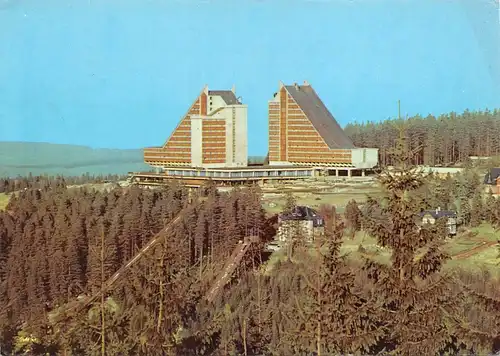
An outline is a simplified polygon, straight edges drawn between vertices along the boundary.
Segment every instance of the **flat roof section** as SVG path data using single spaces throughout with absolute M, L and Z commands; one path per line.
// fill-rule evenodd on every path
M 210 172 L 219 171 L 250 171 L 273 170 L 302 170 L 321 169 L 313 166 L 305 166 L 299 165 L 301 166 L 288 165 L 284 166 L 278 165 L 271 166 L 257 165 L 251 165 L 253 166 L 239 167 L 232 167 L 210 168 L 200 168 L 184 166 L 170 166 L 162 168 L 164 171 L 171 170 L 183 170 L 206 171 L 212 171 Z

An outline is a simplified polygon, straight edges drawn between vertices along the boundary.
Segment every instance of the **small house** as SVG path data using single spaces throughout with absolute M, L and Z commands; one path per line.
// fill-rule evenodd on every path
M 422 219 L 422 224 L 435 224 L 437 220 L 442 218 L 446 220 L 446 224 L 449 235 L 455 235 L 457 230 L 457 214 L 455 211 L 447 210 L 442 210 L 439 206 L 436 210 L 431 210 L 421 211 L 420 215 Z
M 486 189 L 488 192 L 491 188 L 491 190 L 493 194 L 500 194 L 500 168 L 491 168 L 485 175 L 483 183 L 486 185 Z
M 278 219 L 278 232 L 277 236 L 279 241 L 285 242 L 294 235 L 300 235 L 310 241 L 312 241 L 317 234 L 321 234 L 324 230 L 324 221 L 323 217 L 319 215 L 317 211 L 307 206 L 296 206 L 291 212 L 279 214 Z

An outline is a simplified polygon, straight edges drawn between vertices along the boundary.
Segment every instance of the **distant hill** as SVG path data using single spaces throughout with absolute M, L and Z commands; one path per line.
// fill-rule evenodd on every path
M 61 174 L 69 176 L 80 175 L 87 173 L 95 175 L 102 174 L 125 174 L 130 171 L 139 171 L 150 170 L 150 167 L 143 163 L 143 153 L 141 149 L 94 149 L 86 146 L 27 142 L 0 142 L 0 177 L 27 175 L 30 171 L 33 175 L 46 174 L 54 175 Z
M 125 174 L 131 171 L 148 171 L 152 168 L 143 162 L 143 149 L 95 149 L 85 146 L 61 144 L 26 142 L 0 142 L 0 177 L 26 176 L 31 172 L 34 175 L 46 174 L 53 175 L 61 174 L 67 176 L 77 176 L 88 173 L 92 175 L 107 174 Z M 265 157 L 255 156 L 249 156 L 249 163 L 262 163 Z

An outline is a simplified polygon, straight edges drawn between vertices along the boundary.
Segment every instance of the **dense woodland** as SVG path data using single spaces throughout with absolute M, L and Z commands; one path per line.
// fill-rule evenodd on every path
M 500 200 L 484 192 L 480 172 L 469 166 L 459 176 L 442 179 L 424 175 L 412 167 L 415 153 L 410 149 L 412 140 L 398 139 L 390 154 L 396 170 L 384 170 L 377 176 L 383 192 L 383 198 L 370 198 L 361 206 L 352 200 L 341 216 L 331 205 L 319 208 L 326 221 L 325 233 L 310 243 L 296 229 L 285 258 L 271 261 L 262 246 L 275 234 L 276 217 L 267 216 L 262 208 L 259 186 L 247 186 L 222 194 L 209 184 L 194 194 L 176 183 L 157 189 L 118 187 L 100 191 L 84 187 L 70 188 L 64 179 L 29 178 L 0 215 L 0 345 L 7 354 L 102 355 L 297 355 L 377 354 L 382 355 L 488 354 L 500 350 L 500 285 L 496 274 L 442 268 L 450 256 L 442 247 L 448 238 L 443 221 L 431 226 L 420 226 L 417 212 L 439 207 L 458 210 L 464 231 L 485 221 L 500 227 Z M 254 243 L 230 281 L 212 303 L 203 299 L 235 247 L 249 235 L 260 237 L 260 242 Z M 391 252 L 390 263 L 384 263 L 366 255 L 356 258 L 340 253 L 340 245 L 360 229 L 375 238 L 379 246 Z M 123 267 L 154 236 L 164 237 L 95 301 L 82 310 L 65 308 L 101 289 L 115 272 Z M 163 227 L 178 216 L 182 217 L 166 235 Z M 295 203 L 290 194 L 285 209 L 291 209 Z
M 126 176 L 120 175 L 98 175 L 98 176 L 87 174 L 79 176 L 63 176 L 59 175 L 55 176 L 44 175 L 40 176 L 35 176 L 30 173 L 28 176 L 18 176 L 14 178 L 0 178 L 0 193 L 9 193 L 34 187 L 40 188 L 44 187 L 55 186 L 61 184 L 65 186 L 76 185 L 80 185 L 89 183 L 93 183 L 97 184 L 107 182 L 117 182 L 126 179 Z
M 409 125 L 408 129 L 409 143 L 412 148 L 419 148 L 412 160 L 414 164 L 434 166 L 442 165 L 449 166 L 462 163 L 470 156 L 500 156 L 500 110 L 493 111 L 475 112 L 466 111 L 462 114 L 452 113 L 436 117 L 432 115 L 425 117 L 417 116 L 406 119 Z M 398 131 L 397 127 L 401 120 L 388 120 L 380 122 L 370 122 L 362 124 L 350 124 L 346 126 L 345 131 L 357 146 L 379 148 L 380 162 L 382 166 L 391 164 L 390 150 L 394 145 L 398 137 Z
M 49 311 L 57 311 L 58 307 L 74 300 L 80 295 L 93 292 L 109 277 L 124 264 L 169 221 L 183 209 L 183 218 L 165 243 L 137 265 L 111 294 L 123 313 L 110 315 L 107 354 L 133 354 L 161 350 L 171 343 L 180 321 L 194 313 L 195 302 L 210 282 L 209 277 L 225 261 L 238 241 L 248 234 L 273 235 L 261 208 L 258 190 L 250 189 L 220 196 L 212 189 L 208 189 L 205 202 L 192 206 L 187 190 L 175 185 L 159 190 L 146 190 L 134 187 L 127 189 L 117 188 L 108 192 L 83 189 L 67 189 L 62 180 L 32 183 L 29 188 L 12 197 L 5 212 L 0 213 L 0 322 L 5 344 L 13 342 L 12 338 L 19 329 L 24 328 L 50 344 L 57 342 L 60 350 L 84 350 L 92 354 L 92 345 L 99 342 L 99 335 L 94 332 L 93 320 L 78 315 L 61 333 L 49 323 Z M 257 264 L 251 253 L 246 256 L 248 265 Z M 116 340 L 118 330 L 126 330 L 125 334 Z M 143 345 L 136 343 L 146 336 L 147 342 Z M 259 259 L 262 246 L 255 246 Z M 159 305 L 166 309 L 158 312 Z

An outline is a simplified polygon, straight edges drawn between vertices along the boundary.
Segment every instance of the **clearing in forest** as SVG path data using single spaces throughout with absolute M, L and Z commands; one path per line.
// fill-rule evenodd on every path
M 0 193 L 0 210 L 5 210 L 6 207 L 9 201 L 10 197 L 10 195 L 5 193 Z
M 496 270 L 500 261 L 497 241 L 500 237 L 500 233 L 489 224 L 485 223 L 477 227 L 458 233 L 455 237 L 451 237 L 446 243 L 444 249 L 453 257 L 445 264 L 445 268 L 452 268 L 457 267 L 469 270 L 479 270 L 483 268 L 492 270 Z M 388 262 L 390 257 L 389 251 L 378 246 L 375 240 L 363 232 L 358 232 L 354 238 L 345 237 L 341 250 L 342 253 L 347 253 L 352 258 L 363 256 L 375 259 L 380 262 Z

